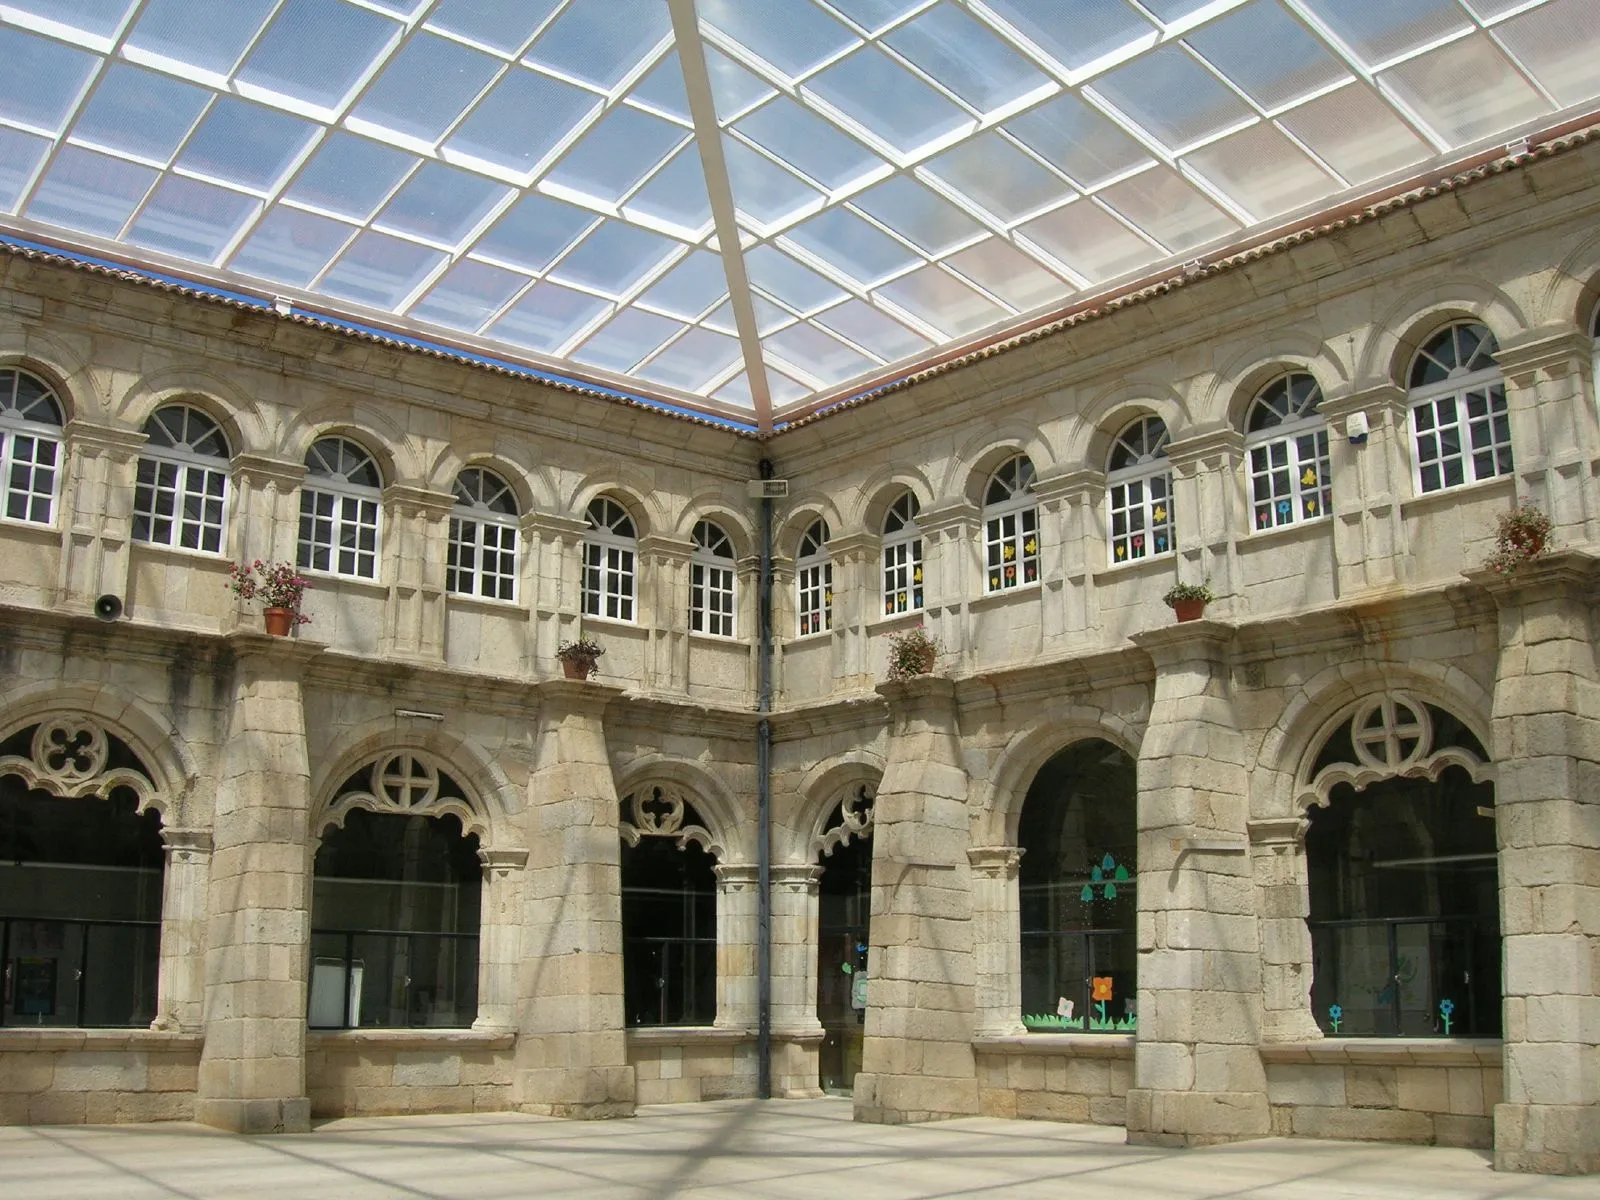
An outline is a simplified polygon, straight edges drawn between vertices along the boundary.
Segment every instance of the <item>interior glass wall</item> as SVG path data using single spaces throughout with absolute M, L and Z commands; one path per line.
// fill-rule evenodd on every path
M 1033 1031 L 1133 1032 L 1137 1024 L 1135 917 L 1136 781 L 1134 760 L 1107 741 L 1092 738 L 1059 752 L 1040 770 L 1028 792 L 1020 818 L 1018 842 L 1024 851 L 1019 868 L 1022 1021 Z
M 835 848 L 821 859 L 823 871 L 819 886 L 818 977 L 817 1013 L 825 1035 L 819 1051 L 820 1086 L 828 1091 L 849 1092 L 860 1069 L 868 987 L 872 844 L 870 830 Z
M 312 964 L 308 1020 L 312 1028 L 395 1027 L 468 1027 L 477 1011 L 478 953 L 482 877 L 477 835 L 465 834 L 455 816 L 412 816 L 354 809 L 341 827 L 327 830 L 316 853 L 312 905 Z
M 716 929 L 717 887 L 713 857 L 692 841 L 680 848 L 675 837 L 641 836 L 637 844 L 621 846 L 621 901 L 623 926 L 626 1023 L 631 1026 L 712 1025 L 716 1016 Z

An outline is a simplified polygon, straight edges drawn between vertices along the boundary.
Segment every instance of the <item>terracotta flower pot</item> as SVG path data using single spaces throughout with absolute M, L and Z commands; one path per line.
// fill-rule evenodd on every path
M 286 608 L 273 607 L 264 609 L 263 614 L 266 631 L 270 635 L 280 637 L 288 636 L 293 625 L 295 616 L 293 610 Z
M 1172 602 L 1171 606 L 1175 613 L 1178 622 L 1184 622 L 1196 620 L 1202 618 L 1206 607 L 1206 601 L 1202 599 L 1180 599 Z
M 588 680 L 597 668 L 596 660 L 584 658 L 567 657 L 560 659 L 565 679 L 574 680 Z

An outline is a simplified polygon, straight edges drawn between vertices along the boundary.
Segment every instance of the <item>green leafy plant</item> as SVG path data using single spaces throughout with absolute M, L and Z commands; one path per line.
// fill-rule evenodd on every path
M 1547 553 L 1553 541 L 1553 522 L 1547 514 L 1533 504 L 1529 498 L 1522 497 L 1518 506 L 1498 517 L 1496 535 L 1496 549 L 1484 561 L 1485 568 L 1503 576 L 1513 575 L 1519 567 Z
M 1215 594 L 1209 586 L 1209 577 L 1205 582 L 1198 584 L 1175 583 L 1162 597 L 1164 603 L 1171 606 L 1181 601 L 1198 601 L 1204 603 L 1210 603 L 1216 599 Z
M 290 562 L 264 563 L 261 559 L 249 564 L 237 563 L 231 564 L 227 586 L 239 598 L 248 601 L 259 601 L 265 609 L 282 609 L 290 611 L 296 624 L 308 624 L 312 619 L 301 612 L 305 592 L 310 585 Z
M 605 652 L 604 647 L 586 634 L 582 634 L 574 641 L 561 644 L 556 651 L 557 658 L 562 662 L 570 678 L 589 679 L 598 671 L 598 660 Z
M 890 644 L 888 674 L 889 680 L 901 680 L 931 673 L 942 650 L 941 644 L 920 624 L 913 628 L 902 632 L 886 635 Z

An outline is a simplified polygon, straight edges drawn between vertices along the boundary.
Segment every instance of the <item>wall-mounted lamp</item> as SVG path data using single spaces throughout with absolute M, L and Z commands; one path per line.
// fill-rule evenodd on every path
M 1346 435 L 1350 444 L 1357 446 L 1366 444 L 1369 434 L 1369 425 L 1367 415 L 1363 412 L 1357 412 L 1350 415 L 1347 419 L 1345 429 Z

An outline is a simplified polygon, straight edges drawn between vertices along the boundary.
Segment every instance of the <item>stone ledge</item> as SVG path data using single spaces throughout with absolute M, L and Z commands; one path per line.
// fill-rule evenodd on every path
M 326 1050 L 343 1048 L 378 1047 L 401 1050 L 412 1049 L 447 1050 L 501 1050 L 513 1048 L 517 1034 L 508 1031 L 460 1029 L 418 1028 L 414 1029 L 366 1029 L 327 1031 L 307 1031 L 307 1050 Z
M 1130 1034 L 1064 1034 L 1034 1033 L 1018 1035 L 981 1036 L 973 1038 L 972 1047 L 975 1053 L 1041 1055 L 1083 1058 L 1133 1059 L 1136 1037 Z
M 1358 1038 L 1328 1038 L 1305 1042 L 1264 1044 L 1259 1048 L 1262 1061 L 1268 1063 L 1383 1066 L 1450 1067 L 1502 1067 L 1502 1042 L 1498 1039 Z
M 204 1034 L 152 1030 L 147 1028 L 114 1029 L 22 1028 L 0 1028 L 0 1051 L 13 1052 L 80 1051 L 124 1050 L 129 1051 L 199 1051 L 204 1045 Z
M 708 1043 L 737 1043 L 756 1040 L 756 1030 L 702 1026 L 661 1026 L 631 1028 L 626 1030 L 626 1037 L 629 1045 L 656 1046 Z

